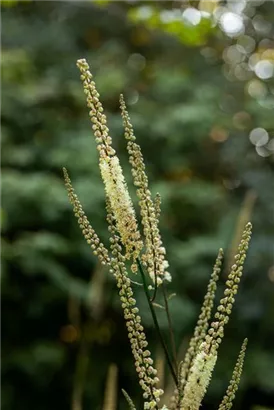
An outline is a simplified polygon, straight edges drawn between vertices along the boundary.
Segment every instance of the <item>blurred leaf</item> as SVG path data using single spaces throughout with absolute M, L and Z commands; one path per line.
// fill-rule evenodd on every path
M 205 43 L 209 35 L 213 33 L 215 29 L 212 26 L 210 19 L 202 17 L 200 21 L 197 25 L 193 26 L 185 24 L 182 20 L 180 10 L 178 9 L 169 11 L 160 11 L 159 7 L 145 6 L 139 6 L 141 7 L 134 8 L 129 11 L 129 18 L 135 23 L 142 23 L 147 25 L 150 28 L 163 30 L 167 33 L 174 35 L 184 44 L 190 46 L 199 46 Z

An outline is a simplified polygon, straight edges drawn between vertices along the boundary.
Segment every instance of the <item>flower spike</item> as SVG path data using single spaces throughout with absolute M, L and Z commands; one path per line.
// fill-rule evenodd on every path
M 90 109 L 90 117 L 93 124 L 93 128 L 100 158 L 99 163 L 101 174 L 105 187 L 106 194 L 110 201 L 122 242 L 126 249 L 126 255 L 127 259 L 133 258 L 133 262 L 137 258 L 143 246 L 138 228 L 134 209 L 132 203 L 119 161 L 115 151 L 112 146 L 112 139 L 109 135 L 109 130 L 106 124 L 106 119 L 96 86 L 88 64 L 84 58 L 77 61 L 77 65 L 81 73 L 81 78 L 83 82 L 84 91 L 87 97 L 87 104 Z
M 246 338 L 243 343 L 232 375 L 232 377 L 228 387 L 225 395 L 218 409 L 219 410 L 230 410 L 232 406 L 234 398 L 239 386 L 245 356 L 246 348 L 248 340 Z
M 211 323 L 210 328 L 206 337 L 207 342 L 210 342 L 211 346 L 217 349 L 221 343 L 224 336 L 224 326 L 228 323 L 235 299 L 235 295 L 237 294 L 240 281 L 242 275 L 243 267 L 251 236 L 252 229 L 252 225 L 249 221 L 246 225 L 242 235 L 242 238 L 238 247 L 237 253 L 234 258 L 235 261 L 231 268 L 230 274 L 228 275 L 228 279 L 226 282 L 226 288 L 224 292 L 224 296 L 221 300 L 214 317 L 215 320 Z
M 142 257 L 142 261 L 155 285 L 155 289 L 157 289 L 157 285 L 161 284 L 163 280 L 167 279 L 170 280 L 171 276 L 166 270 L 169 265 L 165 258 L 166 251 L 162 244 L 162 241 L 158 226 L 159 222 L 158 218 L 159 212 L 159 199 L 157 199 L 156 210 L 148 185 L 148 178 L 146 174 L 144 161 L 140 146 L 136 143 L 132 125 L 126 107 L 123 95 L 120 95 L 120 105 L 125 131 L 125 137 L 127 141 L 127 148 L 129 155 L 129 161 L 132 167 L 132 173 L 134 184 L 137 188 L 137 194 L 141 211 L 141 218 L 145 237 L 146 253 Z
M 63 168 L 65 183 L 73 210 L 85 238 L 90 247 L 101 263 L 109 266 L 109 270 L 116 280 L 118 290 L 136 371 L 143 394 L 143 410 L 199 410 L 208 387 L 218 356 L 218 350 L 224 336 L 224 327 L 228 323 L 238 289 L 249 244 L 252 227 L 251 223 L 246 224 L 236 255 L 226 282 L 225 291 L 214 316 L 211 320 L 215 294 L 223 257 L 223 250 L 220 249 L 213 269 L 196 327 L 184 360 L 180 365 L 177 373 L 177 353 L 172 332 L 168 301 L 164 282 L 170 281 L 171 277 L 167 270 L 168 266 L 159 228 L 159 220 L 161 212 L 161 198 L 158 192 L 154 198 L 149 189 L 143 154 L 137 142 L 123 96 L 120 96 L 120 105 L 133 181 L 137 189 L 144 242 L 141 237 L 134 208 L 118 157 L 113 147 L 100 97 L 88 65 L 85 59 L 78 59 L 77 64 L 80 71 L 85 95 L 99 154 L 99 167 L 105 188 L 108 230 L 110 234 L 110 249 L 108 250 L 100 240 L 90 223 L 73 188 L 67 170 Z M 159 403 L 163 392 L 160 387 L 156 369 L 153 361 L 132 288 L 133 282 L 127 271 L 127 260 L 131 261 L 131 272 L 140 272 L 142 283 L 156 329 L 166 357 L 168 366 L 175 383 L 176 388 L 169 406 Z M 240 381 L 247 342 L 245 338 L 240 352 L 227 390 L 218 410 L 230 410 Z M 171 345 L 173 349 L 173 359 L 162 334 L 154 307 L 156 294 L 159 285 L 161 285 L 170 332 Z M 116 392 L 111 384 L 110 395 L 106 395 L 105 406 L 108 406 L 108 398 L 115 406 Z M 136 410 L 135 405 L 127 393 L 122 390 L 130 410 Z M 153 286 L 147 284 L 146 271 L 153 282 Z M 154 295 L 150 295 L 150 289 L 154 289 Z
M 108 250 L 105 247 L 90 224 L 82 208 L 80 201 L 75 193 L 73 188 L 66 168 L 63 168 L 64 177 L 65 181 L 65 185 L 67 189 L 70 202 L 73 206 L 73 210 L 83 234 L 87 242 L 90 246 L 93 252 L 98 258 L 103 265 L 110 265 L 110 259 Z
M 143 246 L 137 224 L 134 208 L 127 188 L 119 161 L 117 155 L 110 158 L 101 158 L 99 164 L 103 181 L 104 182 L 106 194 L 108 198 L 116 221 L 117 229 L 120 234 L 122 242 L 126 249 L 126 258 L 128 259 L 132 256 L 134 261 L 137 258 Z
M 116 235 L 115 219 L 112 214 L 111 207 L 107 201 L 107 219 L 109 223 L 109 230 L 111 234 L 110 242 L 113 256 L 111 259 L 111 270 L 116 280 L 119 291 L 119 295 L 121 300 L 131 348 L 135 361 L 135 365 L 136 371 L 139 377 L 139 383 L 143 391 L 143 397 L 145 400 L 144 409 L 158 409 L 157 403 L 160 401 L 160 397 L 164 392 L 156 387 L 159 380 L 156 376 L 157 372 L 153 365 L 153 361 L 150 352 L 147 348 L 148 344 L 141 321 L 139 310 L 136 306 L 136 302 L 126 268 L 125 263 L 125 258 L 121 253 L 120 238 Z
M 81 79 L 83 82 L 84 93 L 86 94 L 87 105 L 90 110 L 89 114 L 91 121 L 93 124 L 92 129 L 93 127 L 96 143 L 97 141 L 97 148 L 101 157 L 111 156 L 115 155 L 115 151 L 112 146 L 112 139 L 109 135 L 109 130 L 106 124 L 107 123 L 105 114 L 104 114 L 102 105 L 99 99 L 100 96 L 96 88 L 96 84 L 93 80 L 93 77 L 90 71 L 89 65 L 85 59 L 77 59 L 77 65 L 81 73 Z
M 180 390 L 182 391 L 186 383 L 189 370 L 192 364 L 194 358 L 197 353 L 199 348 L 201 344 L 204 340 L 206 335 L 213 306 L 214 299 L 217 286 L 217 281 L 219 278 L 223 256 L 223 250 L 224 249 L 220 248 L 216 260 L 210 280 L 207 289 L 207 293 L 206 293 L 197 324 L 195 328 L 193 337 L 192 337 L 184 360 L 181 364 L 179 374 L 180 372 Z

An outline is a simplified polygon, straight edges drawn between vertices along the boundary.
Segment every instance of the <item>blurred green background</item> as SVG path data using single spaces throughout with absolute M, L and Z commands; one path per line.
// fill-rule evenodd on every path
M 111 363 L 113 387 L 118 391 L 118 410 L 128 408 L 120 392 L 124 387 L 139 405 L 140 395 L 114 280 L 96 261 L 78 229 L 62 180 L 62 166 L 68 167 L 75 188 L 96 231 L 107 243 L 108 235 L 104 209 L 104 193 L 97 164 L 98 158 L 78 71 L 75 64 L 78 57 L 89 60 L 107 115 L 112 136 L 130 183 L 130 177 L 118 100 L 120 92 L 124 93 L 138 140 L 142 147 L 153 194 L 160 192 L 162 196 L 161 228 L 173 279 L 168 290 L 177 294 L 170 302 L 178 351 L 182 355 L 195 324 L 218 249 L 221 245 L 227 252 L 218 297 L 222 291 L 239 231 L 247 219 L 253 220 L 254 232 L 237 301 L 221 347 L 216 370 L 202 409 L 217 409 L 228 383 L 242 340 L 248 336 L 249 342 L 244 372 L 234 409 L 256 410 L 274 408 L 274 263 L 273 259 L 274 211 L 273 157 L 274 147 L 274 5 L 272 1 L 235 2 L 138 2 L 90 2 L 2 1 L 2 288 L 2 409 L 115 410 L 104 403 L 107 374 Z M 143 292 L 136 286 L 136 294 L 153 353 L 160 368 L 163 361 Z M 167 334 L 167 321 L 159 309 L 162 330 Z

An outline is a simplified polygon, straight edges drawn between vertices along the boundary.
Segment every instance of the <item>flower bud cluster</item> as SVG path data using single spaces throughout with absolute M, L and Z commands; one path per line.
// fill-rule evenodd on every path
M 112 211 L 116 221 L 116 226 L 121 238 L 121 240 L 126 249 L 126 258 L 130 259 L 132 256 L 134 261 L 137 258 L 143 245 L 141 239 L 132 202 L 128 190 L 117 155 L 112 157 L 101 158 L 99 164 L 103 181 L 104 182 L 106 194 L 109 200 Z
M 155 386 L 159 380 L 157 377 L 157 371 L 154 367 L 150 352 L 147 348 L 148 344 L 141 321 L 139 310 L 136 306 L 136 301 L 131 286 L 130 279 L 128 278 L 125 263 L 125 257 L 121 253 L 122 249 L 119 243 L 121 239 L 116 234 L 116 228 L 114 225 L 115 219 L 112 215 L 110 205 L 108 200 L 107 207 L 108 214 L 107 219 L 109 223 L 109 230 L 111 234 L 110 242 L 113 257 L 111 259 L 111 271 L 116 279 L 117 285 L 126 323 L 130 343 L 135 362 L 135 366 L 139 379 L 139 383 L 144 392 L 143 396 L 145 400 L 144 409 L 156 409 L 163 391 Z
M 205 394 L 211 378 L 211 376 L 217 360 L 217 352 L 215 351 L 208 352 L 206 345 L 202 344 L 201 348 L 194 360 L 190 370 L 188 379 L 184 390 L 184 394 L 182 399 L 180 403 L 180 410 L 198 410 L 200 407 L 203 398 Z
M 83 82 L 84 93 L 86 94 L 87 105 L 90 110 L 89 114 L 91 121 L 93 124 L 92 128 L 93 128 L 98 150 L 100 155 L 100 157 L 111 156 L 115 155 L 115 151 L 112 146 L 112 140 L 109 134 L 109 130 L 107 126 L 107 122 L 105 114 L 104 114 L 102 105 L 99 99 L 100 96 L 98 92 L 87 62 L 84 58 L 77 60 L 77 65 L 81 73 L 81 79 Z
M 65 183 L 68 192 L 68 196 L 70 201 L 73 206 L 73 210 L 83 234 L 87 242 L 90 246 L 93 252 L 98 258 L 103 265 L 109 265 L 110 263 L 109 253 L 108 251 L 100 240 L 96 233 L 90 224 L 84 212 L 76 194 L 75 193 L 70 180 L 67 170 L 63 168 Z
M 105 114 L 103 112 L 103 108 L 99 98 L 100 96 L 96 88 L 95 82 L 92 80 L 93 76 L 89 70 L 89 66 L 85 59 L 81 59 L 77 61 L 77 65 L 80 70 L 83 83 L 84 91 L 87 97 L 87 104 L 90 109 L 90 117 L 93 124 L 93 128 L 100 157 L 99 164 L 103 181 L 105 185 L 106 193 L 110 201 L 111 205 L 117 225 L 117 229 L 120 234 L 122 242 L 126 249 L 126 255 L 127 259 L 133 258 L 134 261 L 138 256 L 143 245 L 138 227 L 133 206 L 118 158 L 112 146 L 112 140 L 109 134 L 109 130 L 106 124 L 107 123 Z
M 211 324 L 206 337 L 206 340 L 212 344 L 216 348 L 218 348 L 224 336 L 224 326 L 228 323 L 229 319 L 235 299 L 235 295 L 237 294 L 239 285 L 243 270 L 243 266 L 248 248 L 251 236 L 252 226 L 250 222 L 245 226 L 240 244 L 239 244 L 237 253 L 234 258 L 235 258 L 235 262 L 232 266 L 228 278 L 226 282 L 226 288 L 224 292 L 224 296 L 221 300 L 214 317 L 215 319 Z
M 155 205 L 153 202 L 150 191 L 148 187 L 148 179 L 145 170 L 145 166 L 140 146 L 135 142 L 135 138 L 130 120 L 123 97 L 121 94 L 120 99 L 120 103 L 125 132 L 125 137 L 128 141 L 127 148 L 129 155 L 129 161 L 132 167 L 132 172 L 134 184 L 137 188 L 137 194 L 141 211 L 141 217 L 145 239 L 146 251 L 142 257 L 142 261 L 154 283 L 157 285 L 161 284 L 164 279 L 170 280 L 171 276 L 166 270 L 169 266 L 165 256 L 166 252 L 163 246 L 158 226 L 159 224 L 159 210 L 160 202 L 158 198 Z
M 129 410 L 136 410 L 136 408 L 131 398 L 128 394 L 124 389 L 121 389 L 124 396 L 128 404 L 129 408 Z
M 169 410 L 178 410 L 179 402 L 179 390 L 177 386 L 176 386 L 173 392 L 173 393 L 170 398 L 169 405 Z
M 240 381 L 245 355 L 247 343 L 247 339 L 245 339 L 243 343 L 232 375 L 232 377 L 228 387 L 225 395 L 218 409 L 219 410 L 229 410 L 231 409 L 236 392 L 237 392 Z
M 160 218 L 161 210 L 161 197 L 159 193 L 156 193 L 155 200 L 154 198 L 154 203 L 156 218 L 158 219 Z
M 191 339 L 185 358 L 180 367 L 180 390 L 182 391 L 186 383 L 190 367 L 192 364 L 193 359 L 197 353 L 201 344 L 204 340 L 207 332 L 213 306 L 214 299 L 217 286 L 217 282 L 219 278 L 223 256 L 223 249 L 220 249 L 218 253 L 208 286 L 197 324 L 195 328 L 193 337 Z
M 112 144 L 106 119 L 93 78 L 85 59 L 81 59 L 76 62 L 80 72 L 96 142 L 99 153 L 99 166 L 105 187 L 107 218 L 110 235 L 110 255 L 90 224 L 74 191 L 67 170 L 63 168 L 66 187 L 69 198 L 81 229 L 88 243 L 101 262 L 110 266 L 110 270 L 116 280 L 136 369 L 143 392 L 144 410 L 159 410 L 160 397 L 163 393 L 162 389 L 157 388 L 158 379 L 144 331 L 125 264 L 127 259 L 132 259 L 131 271 L 135 273 L 140 265 L 139 256 L 143 247 L 134 209 L 120 163 Z M 212 322 L 209 326 L 216 289 L 216 283 L 219 277 L 224 250 L 220 249 L 212 273 L 196 327 L 184 360 L 180 365 L 178 383 L 175 375 L 176 388 L 170 410 L 198 410 L 207 389 L 217 358 L 218 348 L 224 335 L 224 328 L 229 319 L 237 292 L 250 239 L 252 226 L 249 222 L 244 230 L 235 259 L 227 280 L 225 290 Z M 153 199 L 149 189 L 143 156 L 140 147 L 137 143 L 123 97 L 121 96 L 120 103 L 134 185 L 136 185 L 145 242 L 145 251 L 140 259 L 155 285 L 153 300 L 156 295 L 157 286 L 165 280 L 171 280 L 171 275 L 167 272 L 168 264 L 159 229 L 159 219 L 161 211 L 161 199 L 159 194 Z M 218 410 L 230 410 L 237 389 L 242 370 L 247 341 L 243 343 L 228 389 Z M 126 392 L 125 396 L 131 409 L 136 409 Z M 161 410 L 168 410 L 164 405 Z

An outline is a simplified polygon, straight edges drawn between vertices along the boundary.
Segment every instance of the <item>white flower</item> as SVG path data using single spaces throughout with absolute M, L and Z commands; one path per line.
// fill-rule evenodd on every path
M 172 280 L 171 274 L 169 272 L 165 272 L 164 277 L 164 278 L 167 282 L 171 282 Z
M 118 158 L 117 156 L 101 158 L 99 164 L 103 181 L 105 186 L 105 190 L 117 225 L 117 229 L 120 234 L 122 243 L 126 248 L 126 257 L 129 258 L 132 254 L 134 259 L 137 257 L 142 246 L 142 242 L 141 242 L 133 206 Z
M 198 410 L 201 404 L 203 398 L 205 394 L 211 378 L 211 376 L 217 360 L 217 353 L 210 353 L 208 354 L 204 351 L 200 351 L 195 358 L 192 366 L 190 372 L 184 391 L 184 395 L 183 399 L 181 403 L 180 410 Z

